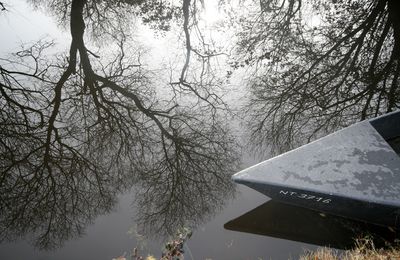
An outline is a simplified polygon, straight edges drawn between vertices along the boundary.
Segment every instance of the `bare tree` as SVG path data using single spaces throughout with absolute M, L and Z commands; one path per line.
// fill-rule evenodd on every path
M 251 1 L 256 10 L 241 23 L 239 34 L 238 60 L 232 66 L 249 66 L 255 69 L 254 77 L 250 81 L 251 97 L 249 105 L 252 139 L 256 144 L 269 144 L 276 151 L 281 152 L 347 125 L 357 120 L 361 120 L 395 110 L 399 107 L 400 92 L 398 87 L 400 67 L 399 60 L 400 41 L 399 34 L 400 22 L 397 14 L 400 9 L 398 2 L 389 0 L 368 0 L 324 2 L 318 1 L 304 2 L 300 0 L 280 1 Z
M 211 91 L 213 78 L 202 73 L 201 79 L 187 82 L 187 73 L 190 60 L 188 51 L 179 81 L 165 84 L 175 90 L 170 99 L 160 99 L 155 93 L 151 73 L 145 69 L 141 62 L 142 51 L 129 41 L 129 36 L 123 30 L 131 11 L 143 1 L 92 1 L 88 0 L 54 1 L 31 1 L 38 6 L 44 5 L 51 10 L 60 21 L 69 21 L 72 40 L 67 55 L 46 56 L 46 50 L 52 47 L 53 42 L 43 41 L 25 47 L 11 56 L 0 60 L 0 128 L 0 192 L 0 222 L 2 226 L 2 240 L 35 232 L 36 243 L 41 247 L 47 248 L 61 244 L 64 240 L 83 232 L 83 228 L 99 214 L 106 212 L 112 207 L 118 193 L 136 184 L 141 187 L 137 198 L 140 205 L 148 208 L 143 211 L 145 217 L 158 215 L 162 217 L 170 216 L 173 208 L 180 207 L 186 219 L 193 211 L 194 202 L 202 206 L 196 210 L 198 218 L 213 212 L 211 203 L 221 202 L 224 196 L 233 195 L 229 177 L 238 165 L 237 155 L 234 151 L 234 142 L 226 128 L 219 120 L 220 107 L 225 108 L 220 98 Z M 85 34 L 88 29 L 92 38 L 105 37 L 109 41 L 108 48 L 116 50 L 111 56 L 101 57 L 88 49 Z M 184 12 L 184 29 L 187 36 L 189 14 Z M 165 202 L 161 213 L 153 206 Z M 194 102 L 177 103 L 183 97 Z M 183 10 L 190 1 L 183 1 Z M 171 226 L 183 222 L 174 220 Z M 186 47 L 191 45 L 186 37 Z
M 226 199 L 232 197 L 235 192 L 234 184 L 227 177 L 227 172 L 235 172 L 237 164 L 231 160 L 236 156 L 227 144 L 235 141 L 229 137 L 227 129 L 221 129 L 216 125 L 205 129 L 200 133 L 182 133 L 191 142 L 187 144 L 197 151 L 189 154 L 185 149 L 174 149 L 174 153 L 165 158 L 168 162 L 162 165 L 158 165 L 150 175 L 143 176 L 139 183 L 141 188 L 137 190 L 136 200 L 138 205 L 137 220 L 139 231 L 150 236 L 171 235 L 180 227 L 188 227 L 193 228 L 206 220 L 224 205 Z M 194 127 L 202 126 L 200 122 L 191 122 Z M 216 142 L 209 142 L 212 138 Z

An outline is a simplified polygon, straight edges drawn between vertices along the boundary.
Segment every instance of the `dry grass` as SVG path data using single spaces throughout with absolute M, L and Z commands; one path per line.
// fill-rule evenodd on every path
M 400 246 L 395 246 L 384 249 L 376 249 L 374 245 L 371 240 L 367 239 L 357 240 L 357 245 L 355 249 L 344 251 L 346 252 L 339 252 L 333 249 L 327 248 L 321 248 L 314 252 L 308 252 L 304 255 L 300 257 L 300 260 L 400 260 Z

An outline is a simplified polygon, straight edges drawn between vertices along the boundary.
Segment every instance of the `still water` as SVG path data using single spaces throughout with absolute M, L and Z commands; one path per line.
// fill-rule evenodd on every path
M 200 10 L 195 1 L 183 0 L 183 6 L 158 6 L 158 0 L 141 3 L 139 11 L 130 5 L 132 13 L 119 6 L 129 1 L 104 2 L 72 0 L 66 4 L 62 1 L 31 1 L 38 9 L 33 10 L 25 1 L 4 1 L 7 12 L 0 13 L 1 23 L 5 37 L 1 44 L 1 119 L 0 240 L 0 259 L 111 259 L 131 252 L 136 247 L 142 255 L 160 256 L 165 240 L 180 227 L 190 227 L 194 233 L 184 247 L 186 259 L 296 259 L 308 250 L 315 250 L 319 245 L 342 249 L 353 246 L 353 238 L 365 233 L 377 234 L 389 240 L 395 235 L 391 230 L 278 203 L 251 189 L 233 184 L 229 177 L 239 170 L 257 163 L 238 143 L 248 144 L 249 130 L 240 123 L 243 116 L 242 106 L 250 93 L 240 85 L 249 77 L 239 64 L 229 65 L 230 32 L 220 29 L 212 34 L 209 27 L 230 16 L 208 0 Z M 259 151 L 266 159 L 269 152 Z M 202 10 L 200 17 L 196 12 Z
M 376 235 L 377 246 L 382 246 L 384 240 L 393 240 L 396 234 L 386 228 L 362 223 L 272 201 L 265 196 L 244 186 L 234 187 L 237 191 L 234 198 L 227 199 L 222 209 L 216 212 L 193 229 L 193 235 L 187 242 L 185 246 L 185 259 L 296 259 L 309 250 L 315 250 L 320 246 L 329 246 L 339 249 L 351 248 L 354 244 L 353 237 L 358 237 L 364 234 Z M 53 250 L 40 250 L 31 245 L 27 238 L 19 239 L 13 242 L 3 242 L 0 246 L 0 259 L 6 259 L 110 259 L 124 254 L 128 256 L 134 248 L 139 248 L 139 252 L 143 255 L 151 254 L 159 257 L 163 249 L 164 242 L 156 236 L 149 236 L 140 233 L 134 218 L 141 209 L 132 204 L 135 194 L 127 193 L 118 197 L 118 202 L 109 214 L 97 216 L 92 223 L 87 224 L 82 235 L 65 240 L 62 246 Z M 199 216 L 194 215 L 186 221 L 195 221 Z
M 266 197 L 246 188 L 240 188 L 240 193 L 236 199 L 229 202 L 225 208 L 211 219 L 193 231 L 193 236 L 187 243 L 185 259 L 191 259 L 190 252 L 194 259 L 288 259 L 295 259 L 307 249 L 316 249 L 313 244 L 301 243 L 289 240 L 247 233 L 228 230 L 224 228 L 224 224 L 267 201 Z M 139 240 L 131 231 L 135 225 L 132 219 L 135 210 L 131 206 L 132 199 L 129 194 L 121 197 L 116 210 L 108 215 L 98 217 L 93 224 L 88 226 L 84 235 L 80 238 L 67 241 L 63 247 L 54 251 L 40 251 L 23 241 L 12 243 L 3 243 L 0 247 L 0 259 L 101 259 L 111 259 L 127 252 L 128 254 L 136 247 L 143 246 L 142 254 L 147 256 L 147 252 L 156 256 L 160 256 L 163 249 L 163 243 L 154 240 L 146 241 Z

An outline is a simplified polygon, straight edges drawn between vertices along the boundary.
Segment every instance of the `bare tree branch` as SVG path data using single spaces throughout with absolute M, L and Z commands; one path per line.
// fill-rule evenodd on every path
M 398 70 L 399 54 L 397 31 L 399 20 L 393 16 L 399 7 L 389 0 L 348 2 L 340 1 L 330 4 L 313 3 L 304 5 L 301 1 L 292 0 L 288 1 L 261 1 L 257 15 L 243 21 L 238 50 L 239 59 L 232 63 L 232 67 L 252 66 L 255 77 L 250 82 L 252 96 L 247 110 L 253 141 L 257 144 L 267 144 L 278 153 L 305 143 L 301 140 L 312 140 L 356 121 L 391 111 L 399 107 Z M 320 26 L 310 25 L 304 17 L 313 15 L 320 20 Z

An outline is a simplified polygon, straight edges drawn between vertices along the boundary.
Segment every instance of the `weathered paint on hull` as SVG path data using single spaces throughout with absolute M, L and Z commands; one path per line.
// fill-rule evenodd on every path
M 397 151 L 389 143 L 400 136 L 400 112 L 396 112 L 371 120 L 358 123 L 306 145 L 241 171 L 233 176 L 234 181 L 248 186 L 278 201 L 334 214 L 383 225 L 400 227 L 400 158 Z

